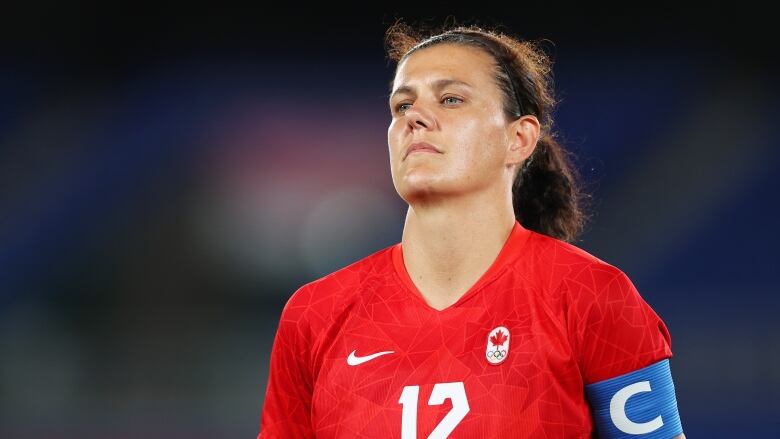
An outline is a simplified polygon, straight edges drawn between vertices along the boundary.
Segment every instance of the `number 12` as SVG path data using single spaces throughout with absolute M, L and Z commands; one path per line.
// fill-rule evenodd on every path
M 427 405 L 441 405 L 447 398 L 452 400 L 452 408 L 429 435 L 427 439 L 438 439 L 447 437 L 463 419 L 470 410 L 463 382 L 455 382 L 451 383 L 435 383 Z M 401 439 L 417 439 L 417 409 L 419 393 L 419 385 L 404 386 L 399 402 L 402 406 Z

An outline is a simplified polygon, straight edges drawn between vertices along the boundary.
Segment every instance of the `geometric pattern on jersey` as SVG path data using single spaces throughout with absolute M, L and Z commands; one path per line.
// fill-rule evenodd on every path
M 589 438 L 595 432 L 584 386 L 627 373 L 672 356 L 671 337 L 663 321 L 642 298 L 629 278 L 620 270 L 571 244 L 524 228 L 517 220 L 493 264 L 456 303 L 442 310 L 433 309 L 424 300 L 405 269 L 401 242 L 383 249 L 337 271 L 300 287 L 291 297 L 283 310 L 274 342 L 259 437 L 376 438 L 426 437 L 435 432 L 447 432 L 449 437 L 508 438 Z M 498 365 L 490 364 L 485 357 L 489 333 L 497 327 L 507 328 L 510 341 L 507 358 Z M 375 352 L 383 354 L 364 360 Z

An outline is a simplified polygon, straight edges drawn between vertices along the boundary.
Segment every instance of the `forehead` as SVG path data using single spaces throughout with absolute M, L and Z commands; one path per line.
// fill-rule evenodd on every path
M 393 91 L 402 86 L 422 86 L 428 83 L 445 77 L 466 82 L 476 87 L 484 86 L 486 82 L 493 82 L 494 62 L 489 54 L 478 48 L 454 44 L 439 44 L 434 46 L 418 50 L 403 60 L 396 71 L 393 83 Z

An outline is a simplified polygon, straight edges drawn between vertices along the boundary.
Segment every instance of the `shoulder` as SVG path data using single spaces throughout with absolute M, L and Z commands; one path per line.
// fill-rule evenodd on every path
M 578 246 L 534 231 L 530 237 L 524 250 L 527 254 L 518 260 L 514 267 L 516 275 L 525 277 L 534 292 L 533 296 L 546 305 L 566 329 L 565 332 L 576 331 L 576 327 L 599 319 L 603 313 L 621 314 L 631 309 L 644 309 L 643 300 L 627 275 L 615 265 L 607 262 Z
M 582 290 L 598 291 L 615 282 L 630 282 L 624 272 L 616 266 L 603 260 L 578 246 L 537 232 L 532 232 L 527 248 L 530 258 L 524 258 L 532 264 L 531 268 L 546 290 L 551 291 L 573 290 L 576 292 Z
M 281 318 L 282 322 L 295 322 L 299 324 L 304 323 L 315 331 L 322 328 L 335 315 L 346 309 L 360 297 L 367 289 L 380 283 L 391 273 L 392 267 L 391 251 L 394 246 L 389 246 L 328 274 L 303 285 L 294 292 L 285 305 Z
M 671 336 L 664 322 L 646 301 L 626 274 L 619 268 L 597 257 L 577 246 L 536 233 L 534 237 L 538 270 L 545 273 L 549 288 L 540 289 L 548 302 L 553 304 L 561 319 L 568 341 L 577 360 L 585 383 L 593 383 L 635 370 L 671 356 Z

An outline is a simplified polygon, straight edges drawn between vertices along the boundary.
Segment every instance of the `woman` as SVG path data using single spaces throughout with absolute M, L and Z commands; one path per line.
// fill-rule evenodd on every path
M 622 271 L 571 244 L 585 222 L 579 206 L 581 198 L 564 152 L 551 131 L 553 100 L 548 59 L 530 43 L 476 27 L 460 27 L 423 39 L 402 23 L 387 30 L 388 53 L 397 64 L 390 99 L 392 119 L 388 131 L 390 166 L 395 188 L 409 206 L 400 242 L 298 289 L 284 308 L 274 344 L 259 437 L 472 438 L 562 438 L 615 437 L 683 437 L 668 360 L 672 355 L 669 331 Z

